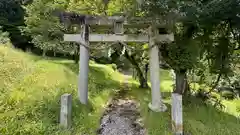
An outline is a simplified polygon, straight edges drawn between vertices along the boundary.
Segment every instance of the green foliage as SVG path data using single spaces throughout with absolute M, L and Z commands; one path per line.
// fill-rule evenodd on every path
M 102 114 L 103 108 L 111 94 L 120 87 L 120 82 L 122 77 L 119 73 L 114 71 L 111 67 L 91 62 L 90 66 L 89 81 L 89 106 L 80 105 L 77 95 L 77 87 L 78 65 L 76 65 L 71 61 L 44 59 L 4 46 L 0 46 L 0 78 L 4 78 L 4 80 L 0 82 L 0 92 L 2 93 L 0 96 L 0 133 L 6 135 L 29 134 L 33 134 L 37 135 L 44 134 L 67 135 L 74 134 L 94 134 L 97 128 L 98 128 L 99 120 Z M 59 105 L 60 96 L 64 93 L 69 93 L 73 95 L 73 112 L 72 116 L 73 122 L 73 126 L 69 131 L 65 131 L 59 128 L 59 121 L 60 103 Z
M 174 70 L 179 71 L 183 70 L 192 69 L 196 63 L 198 59 L 198 49 L 197 45 L 193 42 L 187 41 L 189 42 L 185 42 L 184 39 L 180 39 L 178 42 L 179 39 L 176 39 L 176 42 L 172 44 L 168 45 L 165 46 L 167 46 L 165 51 L 167 51 L 167 57 L 166 55 L 164 56 L 166 61 Z
M 154 16 L 162 19 L 163 20 L 167 22 L 167 28 L 174 32 L 175 39 L 174 43 L 170 44 L 159 45 L 163 57 L 167 64 L 171 66 L 171 68 L 175 70 L 176 71 L 187 71 L 188 69 L 192 69 L 197 63 L 199 54 L 199 50 L 200 50 L 197 43 L 194 39 L 194 34 L 196 30 L 196 24 L 194 24 L 196 19 L 195 17 L 197 12 L 198 6 L 197 8 L 198 3 L 195 1 L 187 1 L 189 2 L 184 1 L 152 0 L 148 0 L 144 6 L 142 10 L 145 11 L 145 15 L 153 17 Z
M 9 33 L 8 32 L 4 32 L 2 31 L 2 27 L 0 27 L 0 44 L 5 44 L 9 42 L 10 41 L 9 37 Z
M 32 43 L 37 47 L 43 50 L 49 50 L 57 52 L 66 53 L 73 53 L 77 49 L 69 43 L 63 42 L 63 33 L 79 33 L 80 29 L 78 25 L 76 30 L 74 25 L 68 24 L 71 27 L 64 27 L 59 21 L 55 13 L 58 11 L 64 11 L 75 12 L 80 14 L 84 14 L 97 15 L 103 14 L 104 10 L 104 3 L 100 0 L 89 0 L 85 1 L 81 0 L 80 1 L 70 0 L 63 0 L 59 1 L 53 0 L 34 0 L 31 4 L 26 5 L 26 20 L 25 22 L 27 27 L 25 29 L 26 33 L 32 37 Z M 108 4 L 107 14 L 114 14 L 118 12 L 131 9 L 132 2 L 124 0 L 125 1 L 119 0 L 111 0 Z
M 50 50 L 58 52 L 66 52 L 71 53 L 73 50 L 73 48 L 70 49 L 70 45 L 66 43 L 63 43 L 63 34 L 64 28 L 59 22 L 58 18 L 54 16 L 53 11 L 58 8 L 61 8 L 60 4 L 62 3 L 60 2 L 48 1 L 40 0 L 36 0 L 31 4 L 27 5 L 26 10 L 27 13 L 26 22 L 25 22 L 27 26 L 25 30 L 32 38 L 32 42 L 33 42 L 35 46 L 43 50 Z
M 1 0 L 0 3 L 0 26 L 10 25 L 17 26 L 22 25 L 24 22 L 24 17 L 23 19 L 24 13 L 24 11 L 20 4 L 20 2 L 16 0 Z
M 201 21 L 205 24 L 209 26 L 219 24 L 221 21 L 226 20 L 230 20 L 234 22 L 234 24 L 239 26 L 239 24 L 235 23 L 239 21 L 239 16 L 236 15 L 239 13 L 240 6 L 239 5 L 239 1 L 233 0 L 223 0 L 219 1 L 215 0 L 213 1 L 208 1 L 202 4 L 205 4 L 203 8 L 203 10 L 200 15 L 202 16 L 200 20 Z
M 23 7 L 22 6 L 20 1 L 18 0 L 1 0 L 0 3 L 0 26 L 2 31 L 5 32 L 9 33 L 9 38 L 13 44 L 17 47 L 26 48 L 24 47 L 29 45 L 27 39 L 28 41 L 28 37 L 24 36 L 24 35 L 21 31 L 21 27 L 25 26 L 24 25 L 24 18 L 25 12 Z

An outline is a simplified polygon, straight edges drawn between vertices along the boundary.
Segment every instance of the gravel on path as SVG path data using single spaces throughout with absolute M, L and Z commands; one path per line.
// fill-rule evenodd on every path
M 139 104 L 135 101 L 130 99 L 124 98 L 127 93 L 128 86 L 127 83 L 127 79 L 126 77 L 123 83 L 124 83 L 124 90 L 121 90 L 114 98 L 108 106 L 103 115 L 101 121 L 100 127 L 97 132 L 97 135 L 147 135 L 146 130 L 143 126 L 139 111 Z
M 139 116 L 140 116 L 138 109 L 138 106 L 136 102 L 132 100 L 126 99 L 117 99 L 119 100 L 114 100 L 108 107 L 101 120 L 101 124 L 97 134 L 100 135 L 145 135 L 145 130 L 143 127 L 142 121 Z

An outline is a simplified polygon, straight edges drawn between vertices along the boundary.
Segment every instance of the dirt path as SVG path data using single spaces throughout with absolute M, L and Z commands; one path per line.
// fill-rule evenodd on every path
M 125 98 L 125 96 L 127 92 L 128 87 L 127 82 L 127 77 L 126 77 L 123 83 L 124 87 L 123 90 L 119 91 L 116 95 L 112 101 L 108 106 L 101 120 L 101 124 L 97 134 L 100 135 L 146 135 L 145 130 L 143 127 L 143 124 L 141 124 L 141 120 L 139 111 L 138 110 L 139 105 L 136 101 L 129 99 Z

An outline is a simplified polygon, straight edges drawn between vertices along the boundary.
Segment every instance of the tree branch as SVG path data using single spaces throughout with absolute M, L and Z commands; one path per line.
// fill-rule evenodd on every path
M 206 93 L 206 95 L 210 94 L 217 86 L 221 78 L 222 74 L 220 73 L 219 72 L 218 77 L 216 81 L 209 92 Z
M 238 43 L 239 41 L 239 37 L 236 36 L 236 34 L 233 29 L 232 24 L 230 20 L 228 20 L 230 30 L 233 35 L 233 37 Z M 240 46 L 236 47 L 238 48 L 234 48 L 234 50 L 240 50 Z

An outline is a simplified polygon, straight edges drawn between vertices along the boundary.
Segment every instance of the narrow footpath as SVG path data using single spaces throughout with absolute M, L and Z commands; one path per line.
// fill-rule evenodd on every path
M 100 127 L 98 130 L 97 135 L 146 135 L 146 131 L 143 127 L 143 124 L 141 123 L 142 119 L 140 118 L 139 107 L 138 103 L 136 101 L 126 98 L 127 91 L 129 90 L 128 85 L 128 77 L 127 75 L 124 79 L 123 83 L 123 87 L 115 96 L 112 100 L 111 102 L 106 109 L 102 117 Z

